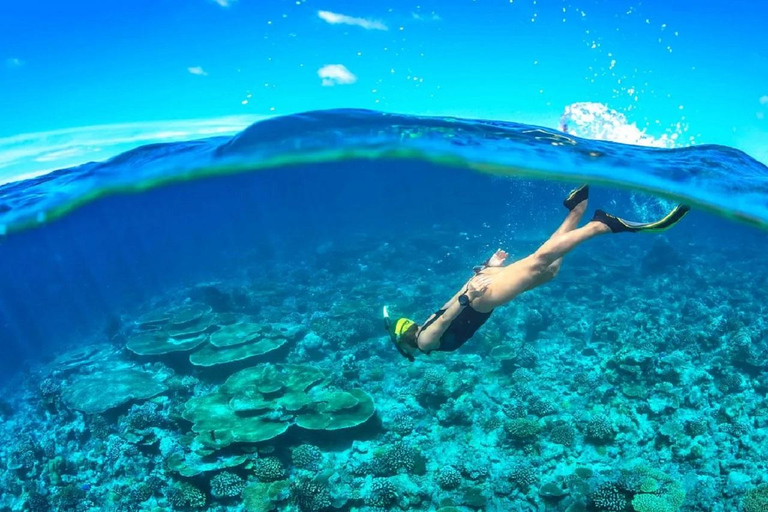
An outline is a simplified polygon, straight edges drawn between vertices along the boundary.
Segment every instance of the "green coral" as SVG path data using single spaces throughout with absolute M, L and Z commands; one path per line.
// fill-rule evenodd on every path
M 508 436 L 512 439 L 518 441 L 529 440 L 536 437 L 541 430 L 541 426 L 537 421 L 525 418 L 517 418 L 506 423 L 504 428 Z
M 186 403 L 185 410 L 182 414 L 183 418 L 193 423 L 192 430 L 198 434 L 197 441 L 204 446 L 212 448 L 224 448 L 235 442 L 255 443 L 271 439 L 287 431 L 291 423 L 278 418 L 255 416 L 250 417 L 237 414 L 230 406 L 231 396 L 220 391 L 212 394 L 193 398 Z
M 664 498 L 653 494 L 637 494 L 632 501 L 632 507 L 637 512 L 674 512 L 676 509 L 671 506 Z
M 660 488 L 660 483 L 654 478 L 649 477 L 644 479 L 641 483 L 640 488 L 641 493 L 653 493 L 657 492 Z
M 318 512 L 326 509 L 331 506 L 331 500 L 330 495 L 326 486 L 320 483 L 307 479 L 297 479 L 291 483 L 290 492 L 292 501 L 301 512 Z
M 169 312 L 168 324 L 174 329 L 179 329 L 188 328 L 199 323 L 202 318 L 211 313 L 211 307 L 203 304 L 192 303 L 180 307 Z
M 268 499 L 268 492 L 270 484 L 259 482 L 253 482 L 245 488 L 242 494 L 244 510 L 248 512 L 268 512 L 275 509 L 275 505 Z
M 77 376 L 65 387 L 61 397 L 70 408 L 91 414 L 101 413 L 124 404 L 132 400 L 146 400 L 166 391 L 166 386 L 158 380 L 156 374 L 131 368 L 121 368 L 123 369 L 106 370 L 89 375 Z
M 460 486 L 462 477 L 460 472 L 452 466 L 444 466 L 438 471 L 436 480 L 439 486 L 443 489 L 449 490 L 454 489 Z
M 278 503 L 282 501 L 286 501 L 290 496 L 290 483 L 287 479 L 271 483 L 254 482 L 247 486 L 242 493 L 243 505 L 244 510 L 248 512 L 269 512 L 277 509 Z
M 387 509 L 395 503 L 398 497 L 398 493 L 394 484 L 389 480 L 384 478 L 373 479 L 369 496 L 365 500 L 366 504 L 372 507 Z
M 313 470 L 318 470 L 323 456 L 319 448 L 315 446 L 307 444 L 304 444 L 297 447 L 292 450 L 292 460 L 295 466 L 302 469 Z
M 139 318 L 136 323 L 138 332 L 129 338 L 126 344 L 126 348 L 138 355 L 149 356 L 189 351 L 204 343 L 208 338 L 208 333 L 216 327 L 216 317 L 212 314 L 209 306 L 192 303 L 170 311 L 152 311 Z
M 277 349 L 287 343 L 289 339 L 283 338 L 255 338 L 249 342 L 238 345 L 221 348 L 216 347 L 210 344 L 206 345 L 200 350 L 190 355 L 190 361 L 193 365 L 207 367 L 239 361 L 262 355 Z
M 375 454 L 372 469 L 375 474 L 383 476 L 395 475 L 401 472 L 410 473 L 420 473 L 423 465 L 423 459 L 421 453 L 416 449 L 402 443 L 398 443 L 389 447 L 383 451 Z
M 235 346 L 250 342 L 259 337 L 264 328 L 263 324 L 252 322 L 247 320 L 243 320 L 238 322 L 221 326 L 219 330 L 210 335 L 210 341 L 211 345 L 220 348 Z
M 234 373 L 218 390 L 208 395 L 193 398 L 187 402 L 183 417 L 194 424 L 192 430 L 198 434 L 197 440 L 204 446 L 215 449 L 223 448 L 235 442 L 256 443 L 274 438 L 284 433 L 292 424 L 310 430 L 336 430 L 357 426 L 368 420 L 375 412 L 373 399 L 362 390 L 354 389 L 347 392 L 329 390 L 319 382 L 325 378 L 323 372 L 311 366 L 301 365 L 279 365 L 264 364 Z
M 47 466 L 48 474 L 51 485 L 56 486 L 61 485 L 61 474 L 65 471 L 66 467 L 66 462 L 62 456 L 58 456 L 48 461 Z
M 275 457 L 267 457 L 265 458 L 256 460 L 253 469 L 254 469 L 254 473 L 261 482 L 271 482 L 280 480 L 285 477 L 285 470 L 280 460 Z
M 148 356 L 162 355 L 175 352 L 182 352 L 191 350 L 197 347 L 207 340 L 207 335 L 203 333 L 192 336 L 177 338 L 170 336 L 166 331 L 151 331 L 149 332 L 143 332 L 129 338 L 126 344 L 126 348 L 137 355 Z
M 205 494 L 198 488 L 188 483 L 185 482 L 170 490 L 168 494 L 168 499 L 172 506 L 176 509 L 184 510 L 190 508 L 196 509 L 205 507 L 206 501 Z
M 270 352 L 295 339 L 306 331 L 302 325 L 284 324 L 263 324 L 252 321 L 249 317 L 233 315 L 217 315 L 212 312 L 210 306 L 192 303 L 170 311 L 151 312 L 137 320 L 135 334 L 129 338 L 126 344 L 127 349 L 139 355 L 147 356 L 168 354 L 174 352 L 188 352 L 203 345 L 200 349 L 190 354 L 189 359 L 193 365 L 207 367 L 244 360 Z
M 218 331 L 211 334 L 210 343 L 205 345 L 198 351 L 190 355 L 189 359 L 193 365 L 207 367 L 239 361 L 262 355 L 277 349 L 290 341 L 298 339 L 305 331 L 304 326 L 289 324 L 276 324 L 262 325 L 247 321 L 242 321 L 235 324 L 224 326 Z
M 528 488 L 538 482 L 538 475 L 531 464 L 524 463 L 526 464 L 519 464 L 514 467 L 508 475 L 509 481 L 516 487 L 527 491 Z
M 548 482 L 540 487 L 539 491 L 539 495 L 544 498 L 559 499 L 567 495 L 568 491 L 562 488 L 558 483 L 554 482 Z
M 768 512 L 768 484 L 764 484 L 747 491 L 742 501 L 744 512 Z
M 645 466 L 639 466 L 630 472 L 641 480 L 636 493 L 632 500 L 632 506 L 635 512 L 676 512 L 682 507 L 685 497 L 685 492 L 681 483 L 665 473 L 656 469 Z
M 63 512 L 70 511 L 76 511 L 85 498 L 85 491 L 80 487 L 74 484 L 70 484 L 59 489 L 57 493 L 53 495 L 53 501 L 56 506 L 56 510 Z
M 613 425 L 608 417 L 604 415 L 595 415 L 587 424 L 585 430 L 585 436 L 591 441 L 599 444 L 613 440 L 616 434 Z
M 230 498 L 240 496 L 246 485 L 245 481 L 234 473 L 228 472 L 225 471 L 216 475 L 212 478 L 210 483 L 211 491 L 211 495 L 215 498 Z
M 602 512 L 622 512 L 626 510 L 627 505 L 627 501 L 623 493 L 617 487 L 614 483 L 608 482 L 598 486 L 595 490 L 590 493 L 590 498 L 596 509 Z
M 573 445 L 576 435 L 576 431 L 571 425 L 565 424 L 559 424 L 561 425 L 556 425 L 549 431 L 550 440 L 554 443 L 569 447 Z
M 166 461 L 168 468 L 185 477 L 191 478 L 201 474 L 239 466 L 245 463 L 248 459 L 247 455 L 222 455 L 207 453 L 204 450 L 202 453 L 194 452 L 188 453 L 184 455 L 177 453 L 170 455 Z

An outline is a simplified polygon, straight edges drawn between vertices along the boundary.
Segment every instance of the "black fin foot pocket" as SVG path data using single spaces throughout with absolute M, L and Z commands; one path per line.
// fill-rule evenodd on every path
M 563 202 L 564 206 L 569 210 L 572 210 L 579 204 L 583 201 L 588 199 L 589 195 L 589 185 L 584 185 L 577 188 L 570 192 L 570 193 Z

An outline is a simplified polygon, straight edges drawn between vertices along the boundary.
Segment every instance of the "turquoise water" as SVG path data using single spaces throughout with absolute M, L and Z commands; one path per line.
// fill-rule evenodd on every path
M 566 180 L 583 180 L 655 193 L 762 226 L 768 222 L 768 168 L 742 152 L 727 147 L 711 145 L 673 149 L 664 149 L 622 145 L 584 139 L 546 128 L 500 121 L 410 116 L 362 110 L 334 110 L 303 113 L 259 122 L 235 136 L 144 146 L 108 161 L 55 172 L 21 185 L 4 185 L 0 228 L 7 232 L 42 223 L 91 199 L 116 192 L 135 191 L 162 184 L 206 176 L 311 163 L 341 161 L 351 159 L 404 159 L 472 169 L 501 175 Z
M 335 110 L 272 119 L 255 124 L 236 136 L 141 147 L 110 160 L 55 172 L 0 187 L 0 267 L 0 331 L 4 392 L 1 404 L 2 507 L 11 510 L 587 510 L 595 511 L 760 510 L 767 505 L 765 456 L 768 329 L 765 323 L 767 168 L 740 151 L 720 146 L 661 149 L 585 140 L 564 132 L 513 123 L 405 116 L 358 110 Z M 591 239 L 566 256 L 558 278 L 502 306 L 460 351 L 421 356 L 411 364 L 395 352 L 382 325 L 381 306 L 422 322 L 457 291 L 476 265 L 501 246 L 516 260 L 534 252 L 566 217 L 562 201 L 574 185 L 592 184 L 586 222 L 597 207 L 631 220 L 653 220 L 678 201 L 692 205 L 692 213 L 664 234 L 619 234 Z

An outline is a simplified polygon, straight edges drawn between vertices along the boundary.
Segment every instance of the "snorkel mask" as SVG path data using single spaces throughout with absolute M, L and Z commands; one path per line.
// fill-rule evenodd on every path
M 387 306 L 383 306 L 383 314 L 384 324 L 390 338 L 390 339 L 400 354 L 411 362 L 416 361 L 413 355 L 402 349 L 399 343 L 400 334 L 408 329 L 413 322 L 406 319 L 399 319 L 394 329 L 392 328 Z M 405 322 L 411 322 L 406 325 Z

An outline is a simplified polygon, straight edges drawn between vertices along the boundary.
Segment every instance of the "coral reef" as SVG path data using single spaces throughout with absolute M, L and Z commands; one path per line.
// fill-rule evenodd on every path
M 293 448 L 292 453 L 292 462 L 297 468 L 309 470 L 317 470 L 320 468 L 322 460 L 322 453 L 318 447 L 312 445 L 304 444 Z
M 367 421 L 373 414 L 375 410 L 372 398 L 362 390 L 353 389 L 348 392 L 327 390 L 321 386 L 314 386 L 325 376 L 318 368 L 304 365 L 273 365 L 265 364 L 235 373 L 217 390 L 209 394 L 192 398 L 186 404 L 183 417 L 194 424 L 192 430 L 198 433 L 197 439 L 200 444 L 212 448 L 220 449 L 237 442 L 255 443 L 269 440 L 284 433 L 292 425 L 311 430 L 336 430 L 354 427 Z
M 673 276 L 658 269 L 664 244 L 649 248 L 647 271 L 619 263 L 598 265 L 588 257 L 567 262 L 562 279 L 520 297 L 502 314 L 497 314 L 457 353 L 434 353 L 409 364 L 394 352 L 374 312 L 387 297 L 402 297 L 391 309 L 426 316 L 429 299 L 455 292 L 447 285 L 462 276 L 460 265 L 441 276 L 435 288 L 421 283 L 423 268 L 404 262 L 398 283 L 383 278 L 377 288 L 344 274 L 319 273 L 314 279 L 294 264 L 276 267 L 297 284 L 291 292 L 255 277 L 247 288 L 238 277 L 231 286 L 217 282 L 168 292 L 126 314 L 107 343 L 103 334 L 49 358 L 5 391 L 0 412 L 1 510 L 111 510 L 314 511 L 441 511 L 446 512 L 547 510 L 569 512 L 692 512 L 697 510 L 758 512 L 768 509 L 768 465 L 763 452 L 768 433 L 766 350 L 768 328 L 761 307 L 752 303 L 768 272 L 723 259 L 715 272 L 703 258 L 681 263 Z M 329 258 L 329 265 L 358 266 L 361 256 L 373 272 L 385 273 L 385 265 L 369 255 L 385 257 L 392 249 L 371 241 L 362 248 Z M 326 289 L 345 289 L 344 296 L 327 302 Z M 259 301 L 250 289 L 268 294 L 271 301 Z M 746 271 L 757 273 L 754 282 L 741 279 Z M 620 278 L 623 286 L 602 286 Z
M 228 472 L 225 471 L 214 476 L 210 481 L 211 495 L 215 498 L 231 498 L 240 496 L 246 486 L 245 481 L 234 473 Z
M 64 403 L 71 408 L 90 414 L 101 413 L 124 404 L 132 400 L 144 400 L 155 396 L 167 390 L 166 386 L 162 383 L 162 375 L 130 368 L 105 370 L 91 375 L 85 375 L 73 378 L 64 389 L 62 396 Z

